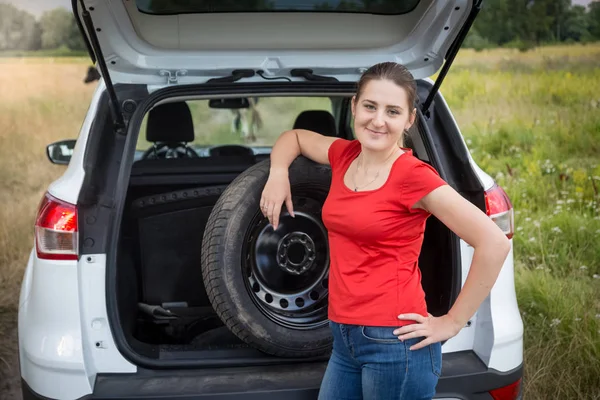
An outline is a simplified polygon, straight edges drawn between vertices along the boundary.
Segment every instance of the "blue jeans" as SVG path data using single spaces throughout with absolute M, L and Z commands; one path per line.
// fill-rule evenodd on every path
M 410 351 L 410 347 L 424 338 L 409 339 L 402 342 L 393 333 L 394 327 L 377 327 L 348 325 L 329 322 L 333 335 L 333 351 L 322 382 L 318 400 L 411 400 L 430 399 L 434 396 L 436 387 L 441 371 L 441 343 L 435 343 L 418 350 Z

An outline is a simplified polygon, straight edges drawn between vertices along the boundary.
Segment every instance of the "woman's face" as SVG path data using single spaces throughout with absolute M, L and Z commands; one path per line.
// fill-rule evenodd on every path
M 370 80 L 364 87 L 359 98 L 353 96 L 352 107 L 352 112 L 354 116 L 354 129 L 356 137 L 365 148 L 374 151 L 381 151 L 389 149 L 398 144 L 404 132 L 414 123 L 415 115 L 412 105 L 409 106 L 407 91 L 402 87 L 389 80 Z

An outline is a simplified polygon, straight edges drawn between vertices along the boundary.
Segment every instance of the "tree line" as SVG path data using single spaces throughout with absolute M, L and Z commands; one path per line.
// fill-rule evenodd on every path
M 464 46 L 479 49 L 502 46 L 519 48 L 523 50 L 545 44 L 559 43 L 590 42 L 600 40 L 600 0 L 593 1 L 586 7 L 572 4 L 571 0 L 484 0 L 482 8 L 465 41 Z
M 0 3 L 0 50 L 34 50 L 66 48 L 73 51 L 81 51 L 86 49 L 72 12 L 64 8 L 57 8 L 43 13 L 38 20 L 33 15 L 10 4 Z
M 484 0 L 482 9 L 467 37 L 463 46 L 478 49 L 502 46 L 526 49 L 548 43 L 566 43 L 600 41 L 600 0 L 592 1 L 587 8 L 579 5 L 573 5 L 571 0 Z M 74 51 L 84 51 L 85 46 L 71 11 L 63 8 L 57 8 L 43 13 L 38 20 L 33 15 L 10 4 L 0 3 L 0 50 L 32 50 L 64 48 Z M 362 0 L 373 4 L 376 0 Z M 384 3 L 390 0 L 378 0 Z

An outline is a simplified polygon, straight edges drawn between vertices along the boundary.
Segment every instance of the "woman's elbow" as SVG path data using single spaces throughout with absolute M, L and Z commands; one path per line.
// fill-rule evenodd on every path
M 489 245 L 499 259 L 500 257 L 503 263 L 510 252 L 512 246 L 510 241 L 503 232 L 500 234 L 495 234 Z

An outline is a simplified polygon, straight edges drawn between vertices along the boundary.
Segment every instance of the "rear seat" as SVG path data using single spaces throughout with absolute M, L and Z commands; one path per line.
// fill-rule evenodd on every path
M 294 124 L 293 129 L 302 129 L 314 131 L 326 136 L 334 137 L 338 136 L 335 120 L 332 114 L 327 111 L 321 110 L 307 110 L 300 113 L 296 119 Z
M 200 185 L 228 184 L 240 173 L 254 164 L 257 160 L 251 152 L 233 152 L 225 146 L 219 151 L 211 152 L 210 157 L 198 157 L 196 152 L 186 144 L 193 141 L 195 137 L 192 117 L 187 103 L 183 102 L 162 104 L 149 111 L 146 140 L 155 144 L 145 152 L 145 157 L 137 161 L 132 165 L 130 185 L 134 186 L 153 185 L 187 185 L 196 183 Z M 186 156 L 179 158 L 154 158 L 154 153 L 162 149 L 187 148 Z
M 300 113 L 294 122 L 293 129 L 301 129 L 310 130 L 321 134 L 327 136 L 335 137 L 338 136 L 335 120 L 332 114 L 324 110 L 307 110 Z M 269 154 L 256 155 L 257 161 L 261 161 L 270 158 Z

